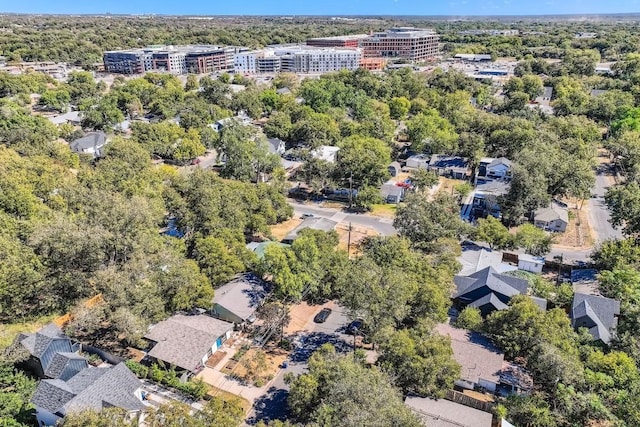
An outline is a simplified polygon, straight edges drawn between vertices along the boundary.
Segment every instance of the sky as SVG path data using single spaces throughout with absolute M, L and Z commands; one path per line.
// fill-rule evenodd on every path
M 185 1 L 165 0 L 108 0 L 104 1 L 86 0 L 24 0 L 20 1 L 0 0 L 0 13 L 102 14 L 106 13 L 125 14 L 216 15 L 452 15 L 460 16 L 469 15 L 542 15 L 575 14 L 640 13 L 640 0 L 189 0 Z

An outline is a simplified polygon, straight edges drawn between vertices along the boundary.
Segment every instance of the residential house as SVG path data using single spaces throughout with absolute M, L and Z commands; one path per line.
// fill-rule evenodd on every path
M 31 401 L 35 406 L 38 426 L 58 426 L 61 419 L 70 413 L 91 410 L 99 411 L 108 407 L 117 407 L 130 412 L 138 412 L 144 408 L 141 392 L 142 383 L 138 379 L 124 364 L 98 368 L 90 366 L 86 359 L 79 354 L 81 346 L 73 342 L 52 322 L 34 334 L 19 334 L 15 342 L 28 351 L 31 357 L 26 363 L 38 377 L 43 378 L 38 385 Z
M 538 209 L 534 213 L 533 217 L 535 226 L 548 231 L 561 232 L 565 232 L 569 221 L 569 216 L 567 207 L 553 201 L 548 207 Z
M 536 97 L 534 102 L 538 104 L 545 105 L 549 105 L 553 96 L 553 87 L 548 86 L 544 86 L 542 94 L 540 96 Z
M 145 407 L 142 398 L 142 383 L 127 367 L 123 362 L 115 366 L 105 367 L 87 367 L 67 380 L 57 379 L 46 379 L 41 381 L 31 399 L 36 408 L 36 418 L 39 426 L 57 426 L 62 418 L 71 413 L 89 410 L 98 411 L 108 408 L 120 408 L 130 413 L 136 413 L 142 411 Z
M 326 161 L 330 163 L 335 163 L 337 159 L 337 154 L 340 149 L 339 147 L 323 145 L 311 151 L 310 153 L 312 157 L 318 159 Z
M 458 306 L 463 307 L 469 306 L 478 308 L 484 316 L 496 310 L 501 310 L 506 309 L 511 298 L 516 295 L 526 295 L 528 290 L 529 285 L 526 280 L 504 274 L 498 273 L 495 268 L 491 266 L 467 276 L 455 276 L 454 281 L 456 288 L 453 297 L 454 301 Z M 546 301 L 538 298 L 532 297 L 542 310 L 546 310 Z
M 492 414 L 467 406 L 444 399 L 437 400 L 430 398 L 425 398 L 414 396 L 408 396 L 405 400 L 405 404 L 423 421 L 423 425 L 430 427 L 492 427 Z
M 213 124 L 209 124 L 209 127 L 213 129 L 214 131 L 219 132 L 226 126 L 228 126 L 234 123 L 245 126 L 250 125 L 252 121 L 250 117 L 249 117 L 244 114 L 239 113 L 237 116 L 233 117 L 224 118 L 217 121 Z
M 501 217 L 501 210 L 499 202 L 501 196 L 506 195 L 509 191 L 510 185 L 508 181 L 502 180 L 496 180 L 484 178 L 477 178 L 473 194 L 472 209 L 471 215 L 475 218 L 483 218 L 489 215 L 499 218 Z
M 427 170 L 435 172 L 439 175 L 446 176 L 456 179 L 464 180 L 469 178 L 471 174 L 471 170 L 469 166 L 469 162 L 467 158 L 452 156 L 435 154 L 429 159 L 429 163 L 426 165 Z
M 282 241 L 282 243 L 291 244 L 297 238 L 300 231 L 307 228 L 317 230 L 328 232 L 333 231 L 337 225 L 337 222 L 325 218 L 319 217 L 310 217 L 304 219 L 302 223 L 292 230 Z
M 545 259 L 542 257 L 533 256 L 528 254 L 518 254 L 518 270 L 527 271 L 532 273 L 536 273 L 540 274 L 545 264 Z
M 49 121 L 58 126 L 64 124 L 70 124 L 74 126 L 80 126 L 82 119 L 81 113 L 78 111 L 72 111 L 62 114 L 48 117 Z
M 480 177 L 495 179 L 511 179 L 511 174 L 512 162 L 505 157 L 495 158 L 486 157 L 481 159 L 479 163 L 477 176 Z
M 437 324 L 436 329 L 439 334 L 450 338 L 454 358 L 461 367 L 460 378 L 455 381 L 455 385 L 464 389 L 473 390 L 477 388 L 482 388 L 492 392 L 496 391 L 500 382 L 500 373 L 502 369 L 504 360 L 504 354 L 486 338 L 481 334 L 467 330 L 454 327 L 448 324 Z
M 27 364 L 32 372 L 40 378 L 58 379 L 65 380 L 69 379 L 77 373 L 88 367 L 88 362 L 77 353 L 80 351 L 80 345 L 71 341 L 56 324 L 50 323 L 34 334 L 20 334 L 15 340 L 30 353 L 30 358 Z
M 521 366 L 505 361 L 499 375 L 499 383 L 497 391 L 499 395 L 506 396 L 513 394 L 529 394 L 533 388 L 533 379 L 529 373 Z
M 463 242 L 461 255 L 456 259 L 461 263 L 462 268 L 458 275 L 467 276 L 489 267 L 493 267 L 498 273 L 502 274 L 508 271 L 516 271 L 517 267 L 503 262 L 503 253 L 496 250 L 489 250 L 483 247 L 470 242 Z
M 156 360 L 185 371 L 182 379 L 185 380 L 190 373 L 197 373 L 203 368 L 208 358 L 223 345 L 224 341 L 230 338 L 234 327 L 233 323 L 220 320 L 207 315 L 187 315 L 177 314 L 153 326 L 147 333 L 144 338 L 151 342 L 152 347 L 147 356 Z
M 392 204 L 396 204 L 401 202 L 404 198 L 405 192 L 405 188 L 396 184 L 396 181 L 391 180 L 382 185 L 381 190 L 381 195 L 383 200 L 387 203 Z
M 211 311 L 212 316 L 225 321 L 238 325 L 255 322 L 255 311 L 260 307 L 268 295 L 270 290 L 269 284 L 252 273 L 246 273 L 234 279 L 216 290 Z M 279 244 L 276 242 L 270 242 L 273 244 Z
M 419 154 L 408 157 L 406 161 L 406 165 L 408 168 L 423 169 L 427 169 L 429 164 L 431 160 L 430 156 L 423 154 Z
M 571 316 L 572 326 L 577 329 L 583 327 L 588 329 L 594 340 L 600 341 L 605 344 L 609 344 L 614 335 L 620 313 L 620 302 L 616 300 L 600 296 L 580 293 L 575 293 L 571 311 Z
M 290 89 L 288 87 L 284 87 L 276 90 L 276 93 L 279 95 L 288 95 L 292 93 Z
M 286 143 L 278 138 L 269 138 L 267 139 L 268 145 L 268 149 L 270 153 L 279 155 L 280 156 L 284 155 L 284 154 L 286 150 Z
M 89 154 L 96 158 L 101 157 L 103 153 L 102 151 L 104 147 L 108 142 L 106 134 L 100 131 L 95 132 L 89 132 L 84 136 L 70 143 L 70 150 L 79 154 Z

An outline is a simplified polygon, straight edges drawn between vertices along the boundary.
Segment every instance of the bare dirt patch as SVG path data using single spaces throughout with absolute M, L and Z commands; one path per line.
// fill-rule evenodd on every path
M 291 307 L 289 312 L 291 320 L 284 330 L 285 334 L 292 334 L 297 332 L 303 330 L 308 321 L 313 317 L 318 310 L 318 306 L 314 305 L 312 306 L 305 302 L 302 302 Z
M 214 369 L 227 354 L 227 352 L 219 350 L 212 354 L 212 356 L 206 361 L 205 365 L 213 369 Z
M 364 227 L 351 226 L 350 246 L 349 250 L 351 257 L 360 253 L 359 246 L 362 241 L 363 240 L 368 237 L 377 236 L 378 234 L 375 230 Z M 349 243 L 349 226 L 346 224 L 340 224 L 335 228 L 339 236 L 339 243 L 338 248 L 346 251 Z
M 286 221 L 272 226 L 271 229 L 271 233 L 274 238 L 279 241 L 283 239 L 290 232 L 297 226 L 302 223 L 302 219 L 298 218 L 293 218 Z
M 594 243 L 593 233 L 588 220 L 588 203 L 583 204 L 579 202 L 571 201 L 568 203 L 569 209 L 569 223 L 565 232 L 555 234 L 555 245 L 561 247 L 579 249 L 588 249 L 593 247 Z M 582 205 L 582 209 L 575 208 Z

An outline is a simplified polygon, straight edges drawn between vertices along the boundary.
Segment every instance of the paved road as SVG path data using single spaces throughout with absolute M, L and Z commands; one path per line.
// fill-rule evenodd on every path
M 319 324 L 314 323 L 312 319 L 305 325 L 305 330 L 297 334 L 293 341 L 295 348 L 288 360 L 288 367 L 279 371 L 268 390 L 266 395 L 256 401 L 246 420 L 246 426 L 255 425 L 259 420 L 268 421 L 278 419 L 283 420 L 287 419 L 288 411 L 286 401 L 289 389 L 284 380 L 285 375 L 289 373 L 296 375 L 303 373 L 307 370 L 307 362 L 312 353 L 325 343 L 332 343 L 338 351 L 347 352 L 352 350 L 353 337 L 342 333 L 349 322 L 344 309 L 331 304 L 333 311 L 325 323 Z
M 598 244 L 608 240 L 623 238 L 622 232 L 611 225 L 610 220 L 610 214 L 604 202 L 604 196 L 608 188 L 613 182 L 613 169 L 611 165 L 607 164 L 601 164 L 597 171 L 595 185 L 592 194 L 597 197 L 592 197 L 589 201 L 589 220 L 594 233 L 595 244 Z
M 347 213 L 339 209 L 323 207 L 316 203 L 306 204 L 300 203 L 292 199 L 288 200 L 294 209 L 296 217 L 305 214 L 309 214 L 330 219 L 339 223 L 348 225 L 351 222 L 353 226 L 361 226 L 370 228 L 385 236 L 391 236 L 396 234 L 396 230 L 393 226 L 393 220 L 389 218 L 384 218 L 376 217 L 365 214 L 359 214 Z

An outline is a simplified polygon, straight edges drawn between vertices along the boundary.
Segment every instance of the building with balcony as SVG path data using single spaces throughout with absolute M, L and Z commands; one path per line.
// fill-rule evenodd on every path
M 383 32 L 374 33 L 371 36 L 360 41 L 360 46 L 363 50 L 363 56 L 367 58 L 371 57 L 394 58 L 404 59 L 412 61 L 422 61 L 432 59 L 440 54 L 439 43 L 440 40 L 438 35 L 433 29 L 422 29 L 410 27 L 396 27 Z

